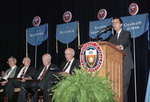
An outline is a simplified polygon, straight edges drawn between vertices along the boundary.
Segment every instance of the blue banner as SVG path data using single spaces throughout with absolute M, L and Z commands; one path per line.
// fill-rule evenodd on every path
M 149 75 L 148 80 L 146 93 L 145 98 L 145 102 L 150 102 L 150 72 L 149 70 Z
M 78 21 L 76 21 L 74 22 L 62 24 L 58 24 L 56 30 L 56 39 L 60 41 L 62 43 L 67 44 L 73 41 L 78 35 Z
M 110 25 L 112 25 L 112 18 L 106 18 L 108 19 L 94 21 L 90 21 L 89 26 L 89 36 L 93 39 L 97 37 L 99 31 L 104 28 Z M 101 35 L 99 37 L 99 38 L 102 37 L 104 41 L 106 39 L 111 35 L 112 31 L 107 31 L 106 33 L 102 31 L 101 33 L 100 31 Z
M 44 24 L 44 25 L 37 26 L 29 28 L 27 28 L 27 33 L 26 31 L 27 35 L 27 42 L 32 45 L 34 46 L 38 46 L 39 45 L 46 40 L 48 36 L 47 25 L 48 24 Z
M 148 14 L 138 14 L 140 15 L 129 16 L 123 17 L 119 17 L 122 19 L 123 23 L 123 30 L 129 31 L 131 34 L 131 38 L 135 38 L 140 36 L 146 32 L 149 28 L 149 21 Z

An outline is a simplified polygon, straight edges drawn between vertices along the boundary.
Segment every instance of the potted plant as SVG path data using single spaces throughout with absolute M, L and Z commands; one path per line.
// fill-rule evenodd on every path
M 62 80 L 60 80 L 60 82 L 55 85 L 52 89 L 53 94 L 52 101 L 59 102 L 93 102 L 114 102 L 116 101 L 114 97 L 112 96 L 117 95 L 114 91 L 111 90 L 112 85 L 110 84 L 111 80 L 107 78 L 108 74 L 106 77 L 97 77 L 98 73 L 99 72 L 95 72 L 95 74 L 96 75 L 92 76 L 92 73 L 88 73 L 87 70 L 86 66 L 84 69 L 85 70 L 74 69 L 74 74 L 70 76 L 66 75 L 63 75 Z

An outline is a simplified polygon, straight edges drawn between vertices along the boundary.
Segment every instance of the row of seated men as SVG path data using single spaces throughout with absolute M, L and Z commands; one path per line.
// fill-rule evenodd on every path
M 56 73 L 50 69 L 54 68 L 58 68 L 58 66 L 52 63 L 51 62 L 51 55 L 49 54 L 44 54 L 42 57 L 42 59 L 43 65 L 39 67 L 38 71 L 37 69 L 33 67 L 30 67 L 30 63 L 31 61 L 29 57 L 25 57 L 22 62 L 24 66 L 21 68 L 17 67 L 16 64 L 17 60 L 13 57 L 11 57 L 8 59 L 8 63 L 10 67 L 10 69 L 6 70 L 4 75 L 0 81 L 1 87 L 5 88 L 4 89 L 3 92 L 0 97 L 1 102 L 3 102 L 4 98 L 7 94 L 8 96 L 8 101 L 11 102 L 12 102 L 13 98 L 14 88 L 20 88 L 19 96 L 18 97 L 17 101 L 20 102 L 25 102 L 26 98 L 26 93 L 29 93 L 31 96 L 31 102 L 37 102 L 38 100 L 38 89 L 44 91 L 43 96 L 43 102 L 49 102 L 50 94 L 52 92 L 47 90 L 50 89 L 51 89 L 54 83 L 53 82 L 58 80 L 54 74 L 58 76 L 59 78 L 63 74 L 71 75 L 73 71 L 74 67 L 79 68 L 80 62 L 80 61 L 74 58 L 75 52 L 72 48 L 67 48 L 65 51 L 65 55 L 66 61 L 62 62 L 60 69 L 62 72 L 61 74 L 57 73 Z M 28 82 L 25 80 L 29 80 L 31 79 L 38 80 L 38 82 Z M 23 79 L 20 81 L 13 79 L 10 78 L 19 78 Z M 9 77 L 10 79 L 8 80 Z

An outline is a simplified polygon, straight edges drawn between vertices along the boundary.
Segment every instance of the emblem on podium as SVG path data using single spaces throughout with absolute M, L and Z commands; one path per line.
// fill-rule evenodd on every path
M 84 69 L 85 65 L 87 66 L 87 71 L 89 72 L 93 72 L 97 71 L 101 68 L 103 61 L 103 52 L 100 46 L 98 46 L 100 45 L 94 42 L 89 42 L 85 44 L 82 48 L 80 54 L 80 59 L 81 65 Z

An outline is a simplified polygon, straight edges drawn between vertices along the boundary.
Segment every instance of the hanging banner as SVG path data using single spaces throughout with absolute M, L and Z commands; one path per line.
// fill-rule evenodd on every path
M 112 18 L 106 18 L 108 19 L 94 21 L 90 21 L 89 26 L 89 36 L 93 39 L 97 37 L 99 31 L 104 28 L 110 25 L 112 25 Z M 102 37 L 104 41 L 106 39 L 111 35 L 112 31 L 111 30 L 109 31 L 101 33 L 100 31 L 101 35 L 100 34 L 99 38 Z
M 130 32 L 131 34 L 131 38 L 135 38 L 140 36 L 146 32 L 149 28 L 149 21 L 148 14 L 138 14 L 140 15 L 129 16 L 123 17 L 119 17 L 122 19 L 123 23 L 123 29 Z
M 73 41 L 78 35 L 78 21 L 76 21 L 74 22 L 62 24 L 58 24 L 56 30 L 56 39 L 60 41 L 62 43 L 67 44 Z
M 47 25 L 48 24 L 44 24 L 44 25 L 37 26 L 29 28 L 28 27 L 26 31 L 27 37 L 27 42 L 32 45 L 34 46 L 38 46 L 39 45 L 47 39 L 48 35 L 48 33 L 47 28 L 48 30 Z

